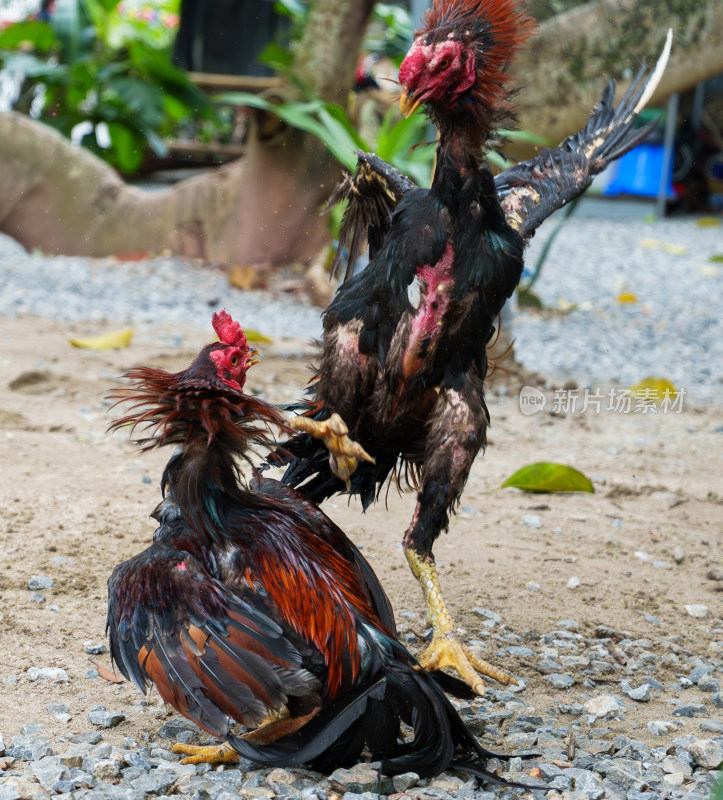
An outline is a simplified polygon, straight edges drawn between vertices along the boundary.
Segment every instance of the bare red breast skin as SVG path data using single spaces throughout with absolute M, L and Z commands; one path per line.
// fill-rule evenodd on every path
M 410 334 L 403 358 L 403 379 L 397 391 L 403 391 L 405 385 L 419 373 L 424 363 L 424 353 L 431 346 L 442 327 L 442 321 L 449 306 L 454 254 L 451 243 L 447 243 L 444 253 L 435 265 L 425 265 L 417 269 L 416 275 L 421 284 L 421 302 L 413 318 Z

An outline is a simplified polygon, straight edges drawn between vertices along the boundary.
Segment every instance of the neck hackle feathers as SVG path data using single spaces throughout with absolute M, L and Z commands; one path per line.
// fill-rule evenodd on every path
M 476 121 L 481 129 L 490 131 L 500 120 L 511 113 L 509 77 L 507 69 L 519 49 L 535 31 L 536 23 L 524 10 L 517 0 L 437 0 L 424 16 L 422 26 L 415 34 L 415 40 L 400 69 L 400 83 L 414 94 L 414 87 L 421 69 L 434 73 L 447 64 L 456 57 L 451 44 L 457 45 L 461 59 L 458 82 L 447 92 L 436 97 L 422 99 L 435 121 L 443 125 L 446 115 L 461 114 L 473 125 Z M 413 105 L 404 93 L 403 99 L 407 104 L 407 110 Z M 450 53 L 441 54 L 440 49 L 449 49 Z
M 109 397 L 117 404 L 128 404 L 128 413 L 110 424 L 110 431 L 130 424 L 132 436 L 140 425 L 143 434 L 133 439 L 144 451 L 169 444 L 208 447 L 215 443 L 237 454 L 242 454 L 253 444 L 269 445 L 268 425 L 283 426 L 283 416 L 277 408 L 242 392 L 246 369 L 257 361 L 239 324 L 225 310 L 213 315 L 213 326 L 221 341 L 204 347 L 191 365 L 179 374 L 147 367 L 135 367 L 124 375 L 132 382 L 132 387 L 116 389 Z M 221 367 L 222 357 L 230 355 L 229 368 L 236 370 L 231 381 Z

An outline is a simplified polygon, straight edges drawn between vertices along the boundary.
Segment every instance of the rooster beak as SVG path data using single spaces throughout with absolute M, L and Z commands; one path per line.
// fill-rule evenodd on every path
M 410 117 L 419 106 L 422 101 L 421 97 L 415 97 L 413 93 L 410 95 L 404 89 L 400 98 L 400 109 L 402 116 L 406 118 Z
M 252 348 L 249 352 L 249 355 L 246 362 L 246 366 L 249 367 L 259 363 L 260 359 L 260 354 L 256 349 Z

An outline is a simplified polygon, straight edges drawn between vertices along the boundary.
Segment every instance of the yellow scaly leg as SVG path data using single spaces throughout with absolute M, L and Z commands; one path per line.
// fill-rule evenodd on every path
M 441 590 L 434 560 L 425 558 L 410 548 L 406 548 L 405 553 L 412 572 L 421 585 L 427 607 L 428 618 L 433 628 L 433 640 L 418 659 L 425 670 L 433 671 L 448 667 L 455 669 L 463 680 L 479 695 L 485 695 L 485 685 L 480 675 L 485 675 L 505 685 L 518 684 L 509 674 L 470 653 L 460 640 L 453 622 L 442 596 Z
M 219 745 L 201 746 L 179 743 L 173 744 L 172 751 L 175 753 L 183 754 L 187 756 L 181 760 L 181 764 L 196 764 L 200 763 L 219 764 L 236 764 L 239 760 L 239 755 L 229 744 L 225 742 Z

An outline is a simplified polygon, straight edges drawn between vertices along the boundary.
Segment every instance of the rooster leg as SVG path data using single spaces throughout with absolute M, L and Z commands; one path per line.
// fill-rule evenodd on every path
M 512 677 L 502 670 L 474 656 L 460 640 L 453 622 L 442 596 L 438 576 L 433 558 L 426 559 L 410 549 L 406 549 L 406 556 L 413 573 L 421 585 L 427 606 L 427 614 L 433 628 L 433 639 L 430 645 L 419 657 L 420 664 L 426 671 L 434 671 L 447 667 L 454 668 L 465 682 L 479 695 L 485 695 L 485 685 L 479 674 L 487 676 L 505 685 L 517 683 Z
M 316 715 L 320 709 L 316 707 L 308 714 L 293 718 L 286 716 L 273 718 L 256 729 L 243 734 L 240 738 L 257 745 L 263 745 L 270 744 L 284 736 L 295 732 Z M 239 756 L 229 743 L 210 746 L 199 746 L 177 743 L 172 748 L 172 752 L 187 755 L 180 763 L 187 764 L 205 763 L 216 764 L 234 764 L 238 762 Z
M 458 501 L 467 479 L 474 459 L 484 443 L 487 424 L 486 410 L 481 399 L 481 380 L 478 385 L 474 377 L 469 377 L 460 390 L 441 391 L 427 440 L 417 504 L 412 522 L 405 535 L 403 545 L 411 570 L 421 585 L 427 607 L 427 614 L 433 629 L 433 640 L 418 660 L 428 672 L 451 666 L 477 694 L 483 695 L 485 690 L 480 673 L 504 684 L 517 683 L 506 672 L 475 657 L 462 643 L 442 596 L 432 550 L 432 546 L 440 532 L 448 527 L 450 511 Z
M 329 451 L 329 461 L 332 472 L 341 480 L 345 482 L 350 491 L 350 478 L 356 469 L 360 460 L 365 460 L 375 464 L 375 459 L 366 452 L 361 445 L 349 438 L 347 426 L 338 414 L 334 413 L 326 420 L 318 421 L 305 416 L 298 416 L 288 419 L 286 424 L 292 429 L 311 434 L 314 438 L 321 439 Z

